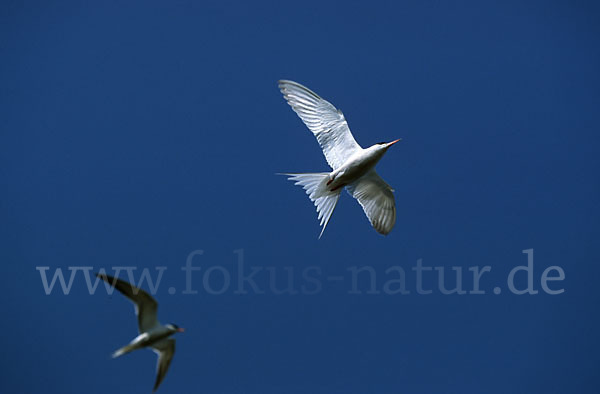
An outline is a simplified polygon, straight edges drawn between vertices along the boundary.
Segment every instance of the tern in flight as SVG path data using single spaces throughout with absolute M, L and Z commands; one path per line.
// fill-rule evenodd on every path
M 103 274 L 96 274 L 96 276 L 113 286 L 134 303 L 136 313 L 138 320 L 139 335 L 131 341 L 128 345 L 124 346 L 113 353 L 111 357 L 115 358 L 138 349 L 149 347 L 158 354 L 157 369 L 157 375 L 153 391 L 156 391 L 166 374 L 175 351 L 175 339 L 169 337 L 175 333 L 185 331 L 174 324 L 170 324 L 162 325 L 157 319 L 157 309 L 158 305 L 154 298 L 144 291 L 122 280 Z
M 392 230 L 396 219 L 396 211 L 393 190 L 375 171 L 375 166 L 391 146 L 400 140 L 379 143 L 364 149 L 356 142 L 341 111 L 309 89 L 298 83 L 287 80 L 279 80 L 278 85 L 288 103 L 318 140 L 327 161 L 333 171 L 320 173 L 286 173 L 290 180 L 303 187 L 316 208 L 322 229 L 319 239 L 324 232 L 339 198 L 341 190 L 345 187 L 349 194 L 358 200 L 371 224 L 377 232 L 386 235 Z

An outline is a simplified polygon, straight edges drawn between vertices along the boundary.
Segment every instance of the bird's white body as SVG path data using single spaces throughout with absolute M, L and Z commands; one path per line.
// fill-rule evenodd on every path
M 374 168 L 377 163 L 383 156 L 386 149 L 377 145 L 366 148 L 356 152 L 350 156 L 344 164 L 330 173 L 329 178 L 332 182 L 328 185 L 331 190 L 336 190 L 341 187 L 348 185 L 356 181 L 363 176 L 370 170 Z
M 311 200 L 315 204 L 322 229 L 321 236 L 336 206 L 342 187 L 361 204 L 372 225 L 379 233 L 387 235 L 394 226 L 396 218 L 395 203 L 392 189 L 375 171 L 375 166 L 390 146 L 400 140 L 396 140 L 389 143 L 379 143 L 367 148 L 362 148 L 355 140 L 341 111 L 309 89 L 295 82 L 283 80 L 278 85 L 288 103 L 316 137 L 332 170 L 328 173 L 310 173 L 288 174 L 290 180 L 303 187 Z
M 177 330 L 163 325 L 158 326 L 145 332 L 141 333 L 137 336 L 127 345 L 114 352 L 112 356 L 115 358 L 135 350 L 147 347 L 153 347 L 163 342 L 170 336 L 177 332 Z

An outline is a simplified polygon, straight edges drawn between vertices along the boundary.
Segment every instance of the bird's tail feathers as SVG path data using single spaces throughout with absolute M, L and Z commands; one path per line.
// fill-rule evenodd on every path
M 334 209 L 340 196 L 341 188 L 337 190 L 332 191 L 327 188 L 327 182 L 329 178 L 329 173 L 300 173 L 296 174 L 290 173 L 284 173 L 283 175 L 288 176 L 288 180 L 294 181 L 296 185 L 303 187 L 310 199 L 317 208 L 318 216 L 322 230 L 319 236 L 320 239 L 330 219 Z
M 130 352 L 138 348 L 136 346 L 132 344 L 129 344 L 124 346 L 112 353 L 112 358 L 116 358 L 122 355 Z

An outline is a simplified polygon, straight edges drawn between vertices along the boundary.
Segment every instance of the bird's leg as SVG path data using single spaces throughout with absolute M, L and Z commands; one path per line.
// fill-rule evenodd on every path
M 329 179 L 326 185 L 329 186 L 336 178 L 338 174 L 338 170 L 334 171 L 329 174 Z
M 347 185 L 345 184 L 341 184 L 335 187 L 336 188 L 331 189 L 331 191 L 335 191 Z

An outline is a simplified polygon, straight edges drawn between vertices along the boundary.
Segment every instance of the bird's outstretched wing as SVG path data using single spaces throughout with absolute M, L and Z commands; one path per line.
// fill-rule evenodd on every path
M 153 390 L 153 392 L 157 390 L 160 384 L 164 378 L 167 372 L 174 354 L 175 350 L 175 339 L 165 339 L 153 345 L 152 344 L 152 349 L 158 354 L 157 365 L 157 372 L 155 384 Z
M 351 196 L 357 199 L 375 230 L 383 235 L 387 235 L 393 229 L 396 219 L 396 211 L 393 190 L 374 170 L 370 170 L 368 173 L 356 181 L 346 186 L 347 190 Z
M 295 82 L 281 79 L 278 83 L 280 89 L 288 103 L 316 137 L 331 168 L 336 169 L 345 163 L 351 155 L 362 149 L 353 136 L 341 111 L 309 89 Z
M 134 303 L 136 313 L 138 320 L 139 333 L 145 332 L 159 324 L 157 317 L 157 312 L 158 304 L 154 298 L 144 291 L 125 281 L 103 274 L 99 273 L 95 275 L 113 286 L 120 292 L 128 298 Z

